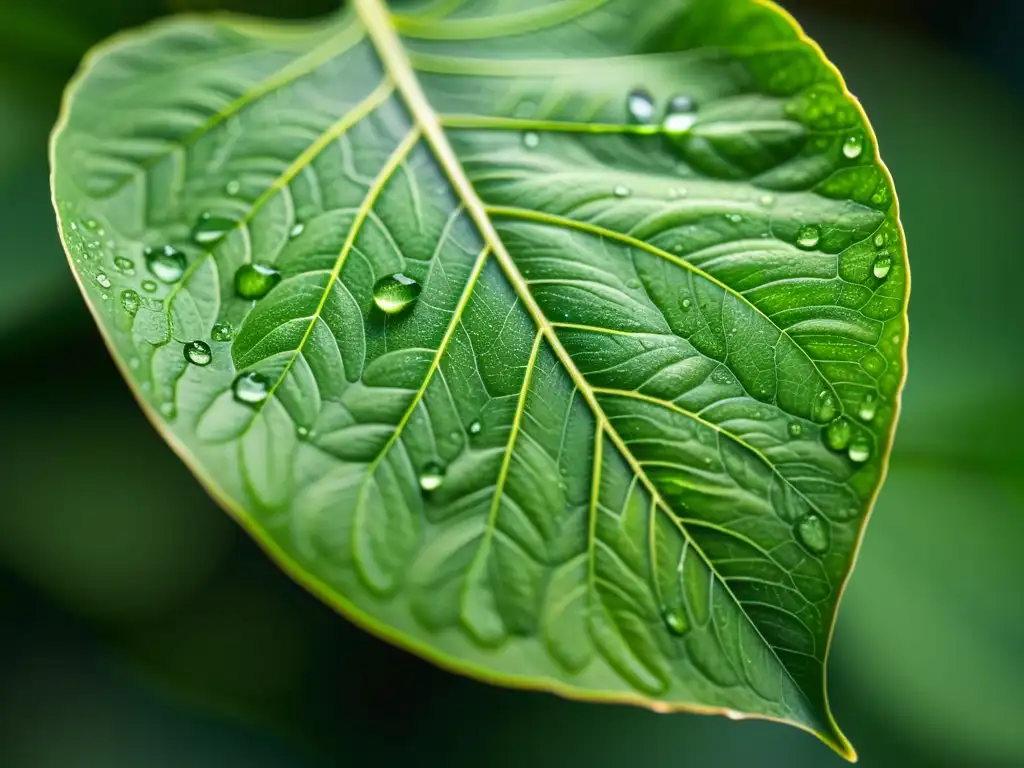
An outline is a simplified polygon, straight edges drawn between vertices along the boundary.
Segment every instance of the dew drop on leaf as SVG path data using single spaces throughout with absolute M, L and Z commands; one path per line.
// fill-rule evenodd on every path
M 431 492 L 437 490 L 442 484 L 444 480 L 445 468 L 439 463 L 435 461 L 431 461 L 424 465 L 419 477 L 419 483 L 422 490 L 426 492 Z
M 688 622 L 684 614 L 680 611 L 666 606 L 662 606 L 661 611 L 662 617 L 666 627 L 670 633 L 676 636 L 683 636 L 689 628 Z
M 257 263 L 244 264 L 237 269 L 234 278 L 234 286 L 236 294 L 241 298 L 249 300 L 257 300 L 263 298 L 281 279 L 280 272 L 273 267 Z
M 842 148 L 843 155 L 849 159 L 855 159 L 860 156 L 863 150 L 863 136 L 859 133 L 854 133 L 847 136 L 844 141 Z
M 136 315 L 141 305 L 141 298 L 137 292 L 131 289 L 125 289 L 120 295 L 121 304 L 126 313 L 132 316 Z
M 169 245 L 157 248 L 148 248 L 144 253 L 148 270 L 158 279 L 164 283 L 173 284 L 182 278 L 187 266 L 187 260 L 184 254 L 172 246 Z
M 468 432 L 472 435 L 476 435 L 480 433 L 482 429 L 482 425 L 479 421 L 475 421 L 470 424 Z
M 885 237 L 881 232 L 875 235 L 873 242 L 876 248 L 881 249 L 885 244 Z
M 816 396 L 813 406 L 813 416 L 814 420 L 820 423 L 825 423 L 829 422 L 835 417 L 837 412 L 835 399 L 830 391 L 824 390 Z
M 796 535 L 801 544 L 809 551 L 815 554 L 824 553 L 829 548 L 830 536 L 826 522 L 817 514 L 806 514 L 798 520 L 796 526 Z
M 820 230 L 815 226 L 804 226 L 799 232 L 797 238 L 797 244 L 802 248 L 808 249 L 813 248 L 819 243 L 820 237 Z
M 670 102 L 666 110 L 662 126 L 664 132 L 671 135 L 678 135 L 686 133 L 695 124 L 697 117 L 694 111 L 694 103 L 690 97 L 683 95 L 677 95 Z
M 764 194 L 759 199 L 759 203 L 763 206 L 767 207 L 772 205 L 776 199 L 772 195 Z
M 830 423 L 826 431 L 826 439 L 828 446 L 834 450 L 843 450 L 850 442 L 852 435 L 852 424 L 845 418 L 841 417 Z
M 872 421 L 876 415 L 877 407 L 877 399 L 874 394 L 869 393 L 864 396 L 859 406 L 857 414 L 859 419 L 866 422 Z
M 303 233 L 305 227 L 304 223 L 300 222 L 296 222 L 289 232 L 290 237 L 293 238 L 297 237 Z
M 134 273 L 134 262 L 125 257 L 120 256 L 114 258 L 113 262 L 116 269 L 122 273 L 130 275 Z
M 793 438 L 798 438 L 802 436 L 803 432 L 803 425 L 798 422 L 791 422 L 788 427 L 789 435 Z
M 851 442 L 848 449 L 848 455 L 851 460 L 858 463 L 866 462 L 870 458 L 871 452 L 871 447 L 869 439 L 865 435 L 860 435 Z
M 384 312 L 390 314 L 398 313 L 413 303 L 418 297 L 421 291 L 421 287 L 417 281 L 401 273 L 396 273 L 377 280 L 373 288 L 373 296 L 376 306 Z
M 654 117 L 654 101 L 651 95 L 645 90 L 640 87 L 631 91 L 627 97 L 627 112 L 632 123 L 639 124 L 647 124 L 651 123 Z
M 227 182 L 225 189 L 227 195 L 232 196 L 238 195 L 240 191 L 241 185 L 238 180 L 231 180 Z
M 169 419 L 173 419 L 176 415 L 176 410 L 174 404 L 170 402 L 163 402 L 159 407 L 160 413 Z
M 212 360 L 212 354 L 210 346 L 206 342 L 199 340 L 195 340 L 189 342 L 184 345 L 183 350 L 184 357 L 190 363 L 202 367 L 210 364 Z
M 613 193 L 616 197 L 623 198 L 628 197 L 631 193 L 630 188 L 624 185 L 618 185 L 613 188 Z
M 215 324 L 211 330 L 211 340 L 218 342 L 228 342 L 233 338 L 234 332 L 234 327 L 229 323 L 225 322 Z
M 248 405 L 258 405 L 265 401 L 269 395 L 270 383 L 267 377 L 259 373 L 250 371 L 237 376 L 233 383 L 232 388 L 234 398 L 237 402 Z
M 737 213 L 729 213 L 731 214 L 726 214 L 726 218 L 733 223 L 739 223 L 743 220 L 741 215 Z
M 522 140 L 523 146 L 528 149 L 534 149 L 538 147 L 540 142 L 540 138 L 538 133 L 534 131 L 527 131 L 523 133 Z
M 892 264 L 892 260 L 887 251 L 883 251 L 876 259 L 872 268 L 872 272 L 876 278 L 883 279 L 889 274 Z
M 96 275 L 95 278 L 96 282 L 102 287 L 108 289 L 111 287 L 111 282 L 109 278 L 106 274 L 101 272 Z
M 223 238 L 228 232 L 236 226 L 237 222 L 224 217 L 214 216 L 209 213 L 203 213 L 198 220 L 192 231 L 192 238 L 197 244 L 208 245 L 216 242 Z
M 152 293 L 156 291 L 158 287 L 156 282 L 152 280 L 147 279 L 142 281 L 141 286 L 143 290 L 147 292 Z

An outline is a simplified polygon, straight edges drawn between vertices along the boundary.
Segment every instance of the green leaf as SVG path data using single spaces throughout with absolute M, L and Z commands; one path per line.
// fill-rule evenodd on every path
M 819 49 L 776 6 L 753 0 L 504 2 L 488 17 L 471 2 L 416 3 L 394 17 L 380 0 L 356 0 L 351 11 L 317 24 L 267 26 L 234 17 L 182 18 L 122 37 L 91 55 L 71 88 L 53 143 L 54 192 L 65 243 L 89 305 L 145 410 L 204 484 L 294 578 L 359 624 L 444 666 L 495 682 L 587 699 L 786 721 L 814 733 L 849 759 L 855 754 L 831 718 L 825 696 L 825 664 L 837 605 L 886 466 L 903 378 L 908 272 L 892 188 L 865 117 Z

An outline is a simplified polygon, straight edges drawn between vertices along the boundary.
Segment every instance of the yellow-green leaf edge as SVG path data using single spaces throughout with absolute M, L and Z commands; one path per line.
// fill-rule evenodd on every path
M 243 15 L 222 12 L 203 14 L 178 14 L 135 29 L 119 32 L 88 51 L 64 92 L 58 116 L 49 141 L 50 187 L 59 235 L 72 273 L 113 361 L 148 420 L 209 494 L 220 505 L 291 579 L 362 629 L 402 649 L 408 650 L 448 671 L 509 688 L 549 692 L 570 700 L 634 705 L 664 714 L 677 712 L 725 716 L 734 720 L 750 719 L 771 721 L 793 726 L 814 736 L 851 763 L 858 760 L 857 752 L 835 722 L 828 699 L 827 666 L 839 609 L 857 561 L 873 509 L 887 476 L 895 432 L 902 407 L 902 396 L 907 374 L 907 352 L 909 340 L 909 321 L 904 310 L 905 329 L 899 349 L 903 372 L 894 396 L 894 410 L 884 455 L 880 456 L 880 477 L 862 521 L 849 566 L 843 578 L 831 620 L 825 655 L 823 679 L 825 713 L 832 733 L 818 732 L 799 722 L 766 715 L 693 704 L 667 704 L 644 697 L 583 691 L 550 681 L 536 682 L 507 676 L 452 657 L 376 621 L 314 575 L 307 572 L 268 537 L 254 521 L 219 490 L 216 482 L 162 423 L 162 418 L 134 385 L 129 367 L 118 357 L 112 339 L 102 323 L 97 307 L 90 303 L 80 276 L 74 266 L 57 206 L 55 183 L 56 145 L 65 128 L 80 82 L 89 74 L 95 62 L 120 45 L 147 37 L 153 31 L 188 18 L 199 21 L 217 20 L 256 32 L 271 28 L 271 23 Z M 898 251 L 906 270 L 904 303 L 907 307 L 912 287 L 905 232 L 900 216 L 900 206 L 891 173 L 881 157 L 875 132 L 860 101 L 851 93 L 841 72 L 791 14 L 772 0 L 750 0 L 778 15 L 833 74 L 845 100 L 855 108 L 870 140 L 875 161 L 892 196 L 892 212 L 899 234 Z M 356 0 L 357 12 L 373 38 L 372 23 L 358 10 L 360 6 L 381 6 L 381 0 Z

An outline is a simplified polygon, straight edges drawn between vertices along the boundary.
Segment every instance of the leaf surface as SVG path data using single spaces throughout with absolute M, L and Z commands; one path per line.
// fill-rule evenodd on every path
M 849 758 L 854 753 L 828 714 L 825 663 L 837 604 L 885 469 L 904 373 L 908 271 L 892 188 L 863 113 L 820 52 L 777 7 L 752 0 L 587 0 L 405 3 L 394 14 L 379 0 L 355 0 L 352 9 L 317 24 L 267 26 L 235 17 L 182 18 L 121 37 L 92 54 L 72 87 L 53 142 L 54 196 L 72 265 L 112 350 L 151 418 L 205 485 L 296 579 L 360 624 L 441 664 L 485 679 L 582 698 L 788 721 L 814 733 Z

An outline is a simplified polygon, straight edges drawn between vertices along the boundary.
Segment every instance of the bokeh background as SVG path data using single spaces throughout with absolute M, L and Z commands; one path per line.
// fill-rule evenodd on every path
M 58 242 L 48 194 L 46 143 L 64 85 L 87 48 L 116 31 L 174 11 L 220 7 L 278 16 L 315 15 L 333 9 L 333 0 L 0 0 L 0 472 L 0 764 L 8 768 L 302 766 L 421 764 L 600 768 L 606 766 L 840 766 L 843 762 L 809 736 L 782 726 L 567 702 L 548 695 L 500 690 L 449 674 L 361 633 L 284 577 L 208 498 L 144 419 L 115 370 L 75 288 Z M 975 0 L 956 8 L 910 0 L 788 0 L 787 5 L 840 67 L 869 112 L 901 198 L 912 263 L 910 375 L 891 469 L 840 617 L 830 669 L 834 710 L 867 766 L 1024 767 L 1024 348 L 1018 291 L 1024 279 L 1021 178 L 1024 171 L 1024 1 Z

